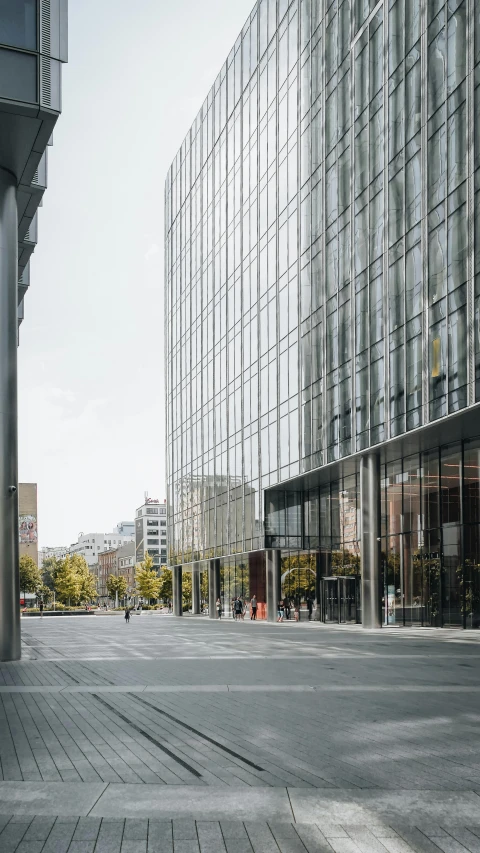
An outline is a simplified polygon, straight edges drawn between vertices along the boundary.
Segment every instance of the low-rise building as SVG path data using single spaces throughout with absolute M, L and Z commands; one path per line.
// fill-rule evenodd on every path
M 62 560 L 66 557 L 69 552 L 69 548 L 66 546 L 56 546 L 52 547 L 46 546 L 39 549 L 39 560 L 38 564 L 40 568 L 41 568 L 45 560 L 53 557 L 58 560 Z
M 113 550 L 128 542 L 134 541 L 133 534 L 114 533 L 95 533 L 79 534 L 77 542 L 70 546 L 70 554 L 81 554 L 85 559 L 90 568 L 98 562 L 98 558 L 101 553 L 108 550 Z
M 145 503 L 136 510 L 135 523 L 136 562 L 144 561 L 146 552 L 153 557 L 154 566 L 160 567 L 167 564 L 167 511 L 166 500 L 161 504 L 158 499 L 146 498 Z
M 99 553 L 97 562 L 91 568 L 97 579 L 97 591 L 99 599 L 105 599 L 109 597 L 107 586 L 107 581 L 110 575 L 118 576 L 122 576 L 126 579 L 127 585 L 127 591 L 129 595 L 134 594 L 135 582 L 135 544 L 133 540 L 113 549 L 109 549 Z

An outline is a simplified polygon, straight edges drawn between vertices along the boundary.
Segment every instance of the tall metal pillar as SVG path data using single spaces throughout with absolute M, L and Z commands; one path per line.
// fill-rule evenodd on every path
M 173 584 L 173 611 L 175 616 L 183 616 L 182 580 L 182 565 L 173 566 L 172 578 Z
M 378 454 L 371 454 L 361 457 L 360 464 L 361 537 L 361 573 L 362 626 L 369 629 L 381 627 L 381 579 L 380 574 L 381 558 L 381 547 L 380 536 L 381 530 L 380 517 L 380 462 Z
M 21 653 L 19 567 L 18 522 L 17 376 L 17 340 L 18 334 L 17 311 L 18 257 L 18 221 L 15 176 L 0 168 L 0 661 L 19 660 Z
M 198 564 L 194 564 L 192 572 L 192 614 L 200 614 L 201 610 L 200 583 L 200 573 L 198 569 Z
M 277 618 L 278 602 L 281 595 L 281 573 L 280 569 L 281 563 L 279 549 L 268 549 L 266 552 L 266 588 L 267 610 L 267 622 L 275 622 Z
M 208 580 L 209 602 L 209 619 L 217 619 L 217 612 L 216 605 L 217 599 L 221 597 L 220 580 L 220 558 L 214 558 L 209 561 L 208 568 Z

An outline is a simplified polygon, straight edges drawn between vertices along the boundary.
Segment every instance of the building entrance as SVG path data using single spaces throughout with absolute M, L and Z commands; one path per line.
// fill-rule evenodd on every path
M 322 599 L 321 618 L 323 622 L 350 623 L 360 622 L 360 585 L 358 576 L 349 576 L 347 577 L 324 577 L 321 581 Z

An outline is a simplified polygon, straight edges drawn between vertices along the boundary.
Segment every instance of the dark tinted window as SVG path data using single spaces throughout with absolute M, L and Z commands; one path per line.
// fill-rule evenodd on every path
M 0 0 L 0 43 L 16 47 L 32 50 L 37 49 L 37 18 L 36 14 L 37 0 Z

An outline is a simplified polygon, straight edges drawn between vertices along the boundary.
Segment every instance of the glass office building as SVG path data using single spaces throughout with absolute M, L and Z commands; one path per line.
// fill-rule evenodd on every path
M 254 8 L 171 167 L 166 181 L 166 313 L 168 484 L 170 561 L 179 587 L 183 572 L 210 573 L 211 602 L 220 594 L 225 610 L 234 595 L 266 601 L 268 618 L 275 618 L 277 598 L 286 597 L 324 620 L 361 622 L 365 625 L 480 626 L 480 5 L 470 0 L 261 0 Z

